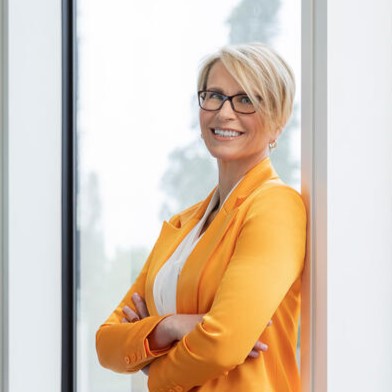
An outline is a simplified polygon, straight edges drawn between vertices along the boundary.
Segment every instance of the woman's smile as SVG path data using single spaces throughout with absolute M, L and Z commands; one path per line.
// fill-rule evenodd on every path
M 211 130 L 215 137 L 219 140 L 231 140 L 239 137 L 243 135 L 243 132 L 237 131 L 238 130 L 228 129 L 216 128 L 212 128 Z

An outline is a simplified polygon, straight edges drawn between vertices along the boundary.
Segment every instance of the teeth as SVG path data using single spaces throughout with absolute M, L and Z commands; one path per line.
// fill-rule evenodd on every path
M 236 131 L 230 130 L 214 129 L 214 134 L 225 137 L 236 137 L 241 135 L 241 133 Z

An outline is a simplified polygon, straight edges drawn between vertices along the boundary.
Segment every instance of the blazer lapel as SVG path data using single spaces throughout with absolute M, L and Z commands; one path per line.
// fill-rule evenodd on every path
M 200 220 L 204 213 L 215 190 L 215 188 L 206 199 L 202 202 L 200 206 L 190 218 L 179 217 L 179 226 L 177 227 L 170 223 L 171 222 L 164 221 L 158 238 L 150 256 L 152 258 L 150 267 L 147 274 L 145 292 L 147 306 L 151 313 L 157 313 L 153 296 L 153 289 L 155 278 L 163 264 L 167 261 L 181 242 Z
M 177 313 L 198 313 L 198 289 L 201 275 L 213 252 L 220 243 L 226 232 L 230 226 L 238 211 L 238 208 L 245 199 L 256 189 L 268 181 L 274 181 L 279 179 L 271 164 L 270 159 L 266 158 L 247 173 L 226 201 L 188 258 L 181 272 L 177 285 Z M 207 208 L 208 202 L 203 211 Z
M 198 313 L 198 289 L 200 278 L 206 264 L 208 263 L 210 256 L 218 245 L 235 217 L 237 210 L 233 210 L 228 213 L 222 209 L 217 215 L 208 230 L 204 234 L 195 248 L 188 258 L 180 274 L 177 285 L 177 295 L 176 304 L 178 313 Z

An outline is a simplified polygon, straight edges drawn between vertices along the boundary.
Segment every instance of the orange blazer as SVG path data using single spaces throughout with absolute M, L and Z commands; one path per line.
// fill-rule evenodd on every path
M 297 329 L 300 306 L 300 279 L 305 253 L 306 229 L 306 213 L 302 199 L 296 191 L 281 182 L 271 165 L 270 159 L 266 158 L 248 172 L 226 201 L 187 260 L 178 279 L 177 292 L 177 312 L 190 314 L 205 313 L 203 320 L 197 327 L 169 349 L 154 353 L 149 347 L 148 335 L 164 317 L 157 314 L 153 296 L 153 284 L 158 271 L 186 235 L 202 217 L 212 196 L 213 192 L 206 199 L 164 223 L 158 239 L 140 274 L 119 305 L 96 333 L 96 347 L 101 366 L 123 373 L 134 372 L 151 363 L 148 380 L 149 390 L 153 392 L 209 391 L 273 392 L 300 391 L 300 382 L 296 360 Z M 131 323 L 121 323 L 123 306 L 127 305 L 134 309 L 131 298 L 134 291 L 145 297 L 150 317 Z M 270 348 L 255 360 L 247 357 L 257 339 L 267 344 Z M 270 319 L 274 320 L 272 326 L 265 327 Z

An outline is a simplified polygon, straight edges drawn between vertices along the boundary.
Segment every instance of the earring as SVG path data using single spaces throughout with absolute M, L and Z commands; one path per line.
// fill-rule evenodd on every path
M 269 143 L 269 147 L 270 151 L 276 148 L 277 146 L 277 141 L 275 140 Z

